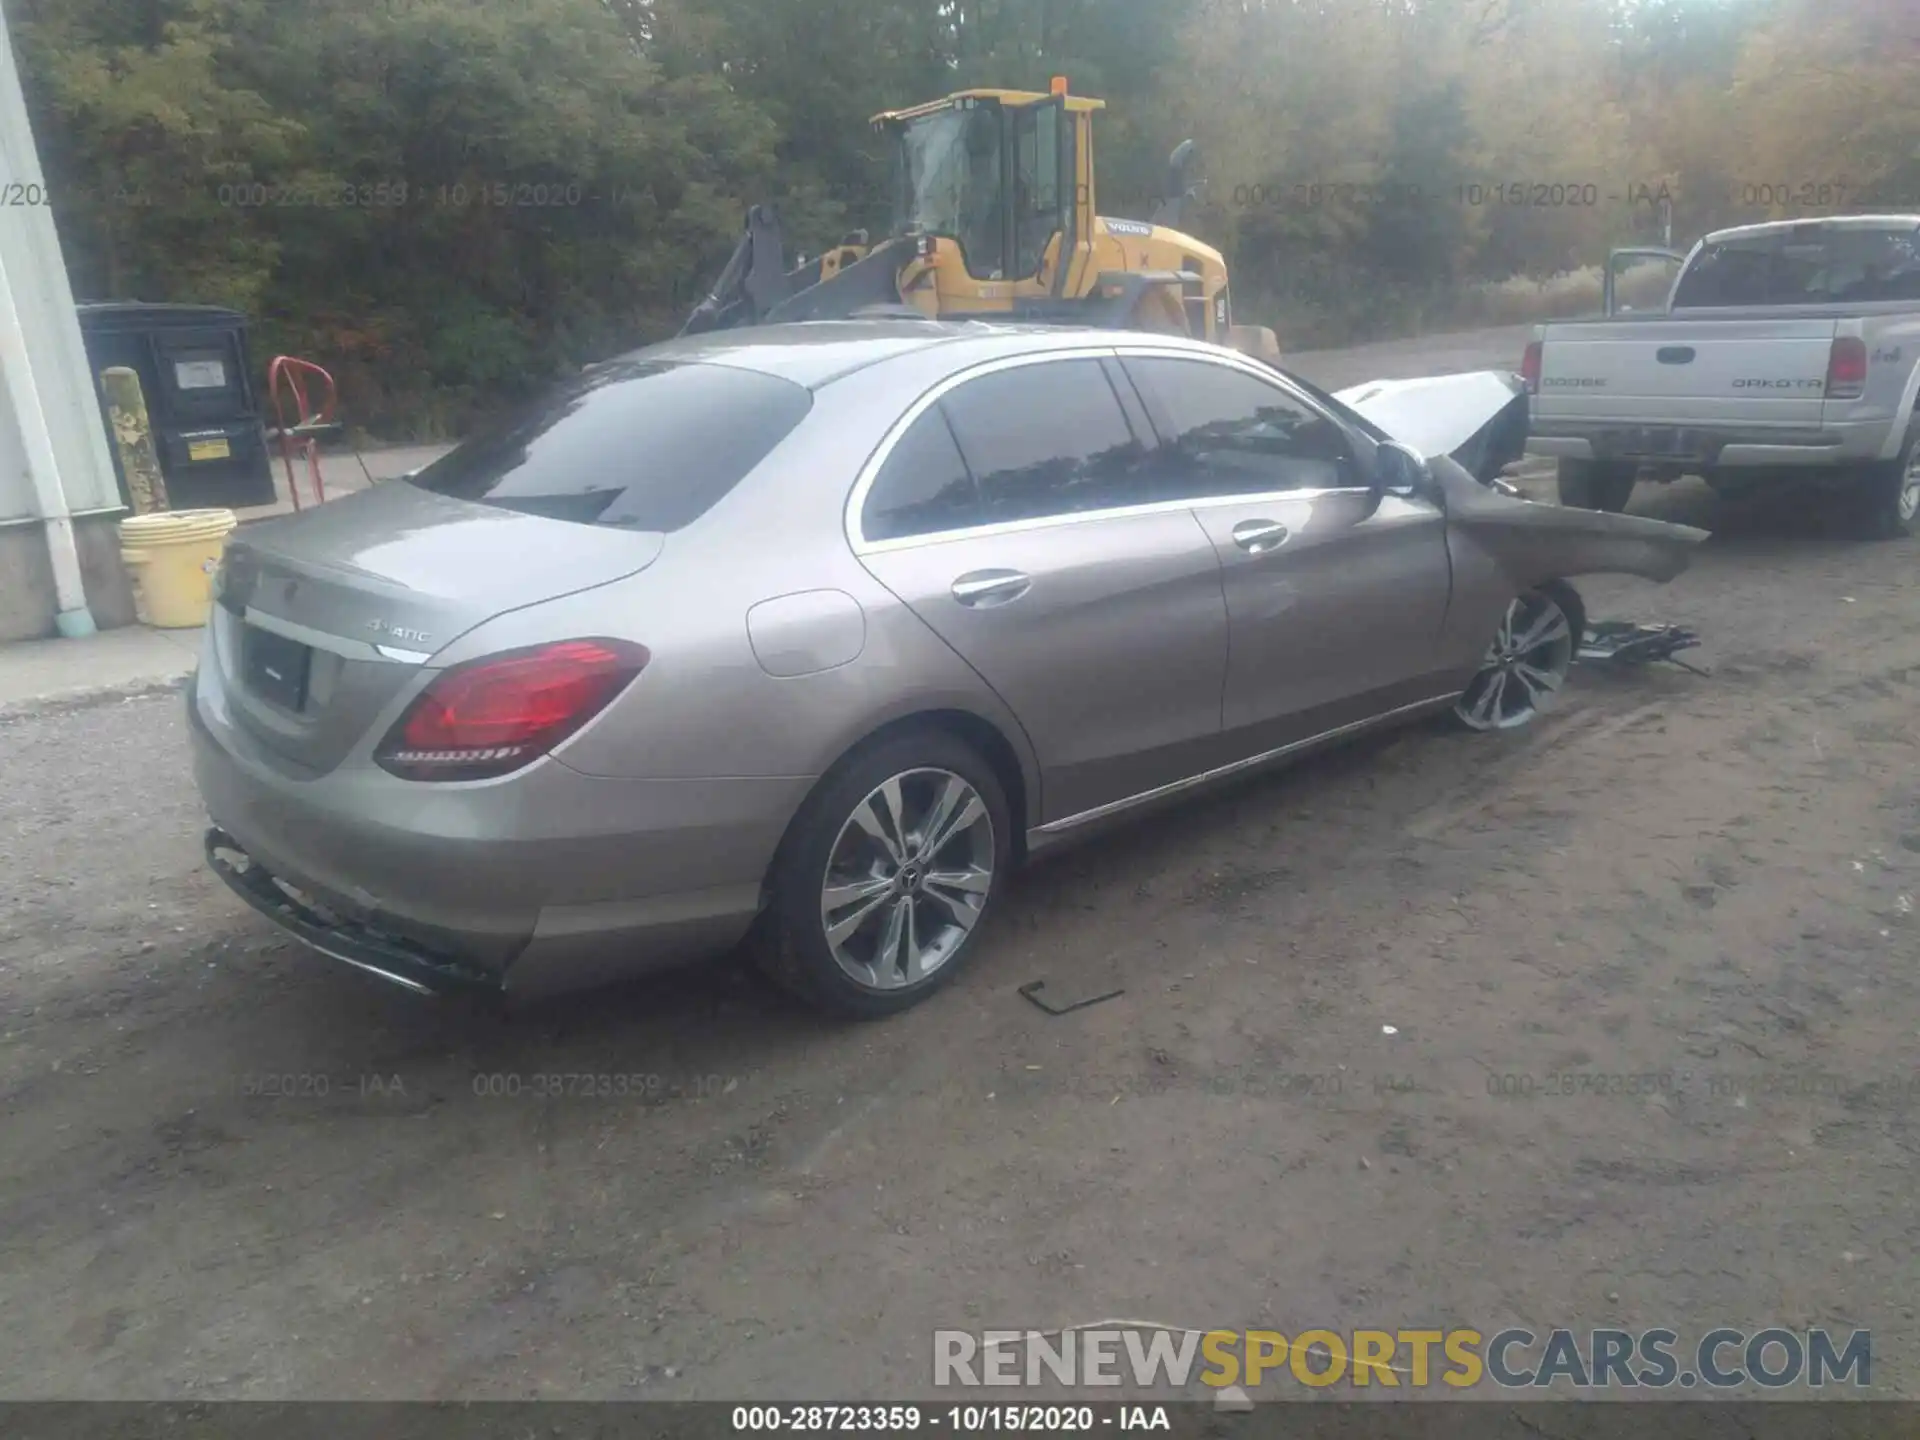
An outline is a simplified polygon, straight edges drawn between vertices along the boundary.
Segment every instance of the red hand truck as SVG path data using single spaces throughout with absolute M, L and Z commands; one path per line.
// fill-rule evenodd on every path
M 332 376 L 318 364 L 284 355 L 273 358 L 268 371 L 269 396 L 274 412 L 291 501 L 296 512 L 303 509 L 294 464 L 296 450 L 303 456 L 316 503 L 325 503 L 324 484 L 319 451 L 320 437 L 337 433 L 344 427 L 333 417 L 337 406 L 337 388 Z M 323 387 L 324 398 L 316 407 L 308 389 L 308 382 L 316 377 Z M 289 426 L 285 405 L 290 393 L 298 418 Z

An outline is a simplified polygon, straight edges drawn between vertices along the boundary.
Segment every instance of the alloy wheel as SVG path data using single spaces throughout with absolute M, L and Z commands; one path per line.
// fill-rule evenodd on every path
M 971 783 L 948 769 L 920 768 L 896 774 L 868 793 L 843 824 L 830 851 L 822 885 L 819 914 L 828 947 L 841 970 L 858 985 L 878 992 L 919 984 L 951 961 L 979 921 L 995 877 L 995 836 L 988 806 Z
M 1465 724 L 1477 730 L 1514 729 L 1530 723 L 1551 701 L 1564 682 L 1572 664 L 1576 642 L 1568 615 L 1550 596 L 1534 591 L 1510 602 L 1481 669 L 1456 703 L 1456 713 Z
M 1903 524 L 1911 524 L 1920 512 L 1920 444 L 1910 448 L 1909 456 L 1896 500 L 1896 508 L 1899 519 Z

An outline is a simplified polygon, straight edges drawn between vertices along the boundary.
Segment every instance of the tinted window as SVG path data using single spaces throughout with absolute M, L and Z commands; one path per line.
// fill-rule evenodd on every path
M 1184 497 L 1346 487 L 1359 483 L 1352 469 L 1346 436 L 1332 421 L 1275 387 L 1238 369 L 1208 362 L 1131 357 L 1123 362 L 1168 443 L 1162 453 L 1168 488 Z
M 1824 287 L 1830 300 L 1838 301 L 1920 300 L 1920 232 L 1905 227 L 1899 230 L 1851 229 L 1834 232 L 1827 248 Z
M 1308 395 L 1350 428 L 1356 430 L 1376 442 L 1385 442 L 1393 438 L 1377 425 L 1346 403 L 1301 375 L 1289 373 L 1287 378 L 1291 384 Z
M 1097 360 L 1047 361 L 994 373 L 960 385 L 942 401 L 961 451 L 978 484 L 989 524 L 1144 503 L 1168 497 L 1155 493 L 1144 447 L 1135 439 L 1112 388 Z
M 899 130 L 895 155 L 897 198 L 895 234 L 913 225 L 958 241 L 969 273 L 982 278 L 999 278 L 1004 264 L 1004 188 L 1002 184 L 1002 113 L 998 106 L 945 111 L 910 121 Z
M 937 405 L 922 414 L 896 444 L 870 490 L 862 513 L 861 532 L 868 540 L 882 540 L 963 528 L 984 523 L 980 495 L 961 457 L 943 412 Z
M 1920 250 L 1913 227 L 1896 228 L 1810 228 L 1737 239 L 1703 247 L 1682 276 L 1675 293 L 1674 308 L 1697 308 L 1862 302 L 1920 298 Z
M 1016 278 L 1037 274 L 1046 249 L 1058 228 L 1061 209 L 1059 192 L 1060 108 L 1057 103 L 1047 103 L 1014 113 L 1015 159 L 1015 204 L 1016 248 L 1012 273 Z
M 436 493 L 507 509 L 584 523 L 668 532 L 687 526 L 718 501 L 794 429 L 811 407 L 811 393 L 801 386 L 765 374 L 710 365 L 623 361 L 593 368 L 521 414 L 465 443 L 415 476 L 412 483 Z
M 1806 283 L 1813 268 L 1804 264 L 1779 265 L 1779 246 L 1772 237 L 1764 239 L 1705 246 L 1683 273 L 1674 293 L 1673 308 L 1700 307 L 1723 307 L 1790 303 L 1806 300 Z

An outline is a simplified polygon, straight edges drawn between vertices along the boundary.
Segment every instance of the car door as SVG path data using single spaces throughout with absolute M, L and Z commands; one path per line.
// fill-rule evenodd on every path
M 1230 635 L 1230 655 L 1222 702 L 1223 737 L 1236 757 L 1262 753 L 1434 698 L 1446 690 L 1435 653 L 1449 598 L 1450 578 L 1443 513 L 1431 499 L 1411 493 L 1375 497 L 1366 477 L 1371 445 L 1299 391 L 1233 362 L 1185 353 L 1134 351 L 1121 359 L 1159 435 L 1158 462 L 1167 473 L 1162 485 L 1194 496 L 1194 512 L 1221 559 Z
M 1188 777 L 1207 766 L 1219 741 L 1219 698 L 1226 671 L 1227 617 L 1215 547 L 1186 505 L 1157 494 L 1144 417 L 1135 428 L 1098 354 L 1081 352 L 992 363 L 937 389 L 864 473 L 857 499 L 856 547 L 866 567 L 976 670 L 1024 725 L 1043 774 L 1038 824 L 1075 816 Z

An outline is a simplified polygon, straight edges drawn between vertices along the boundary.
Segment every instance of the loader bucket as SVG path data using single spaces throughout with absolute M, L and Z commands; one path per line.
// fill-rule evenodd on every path
M 1232 325 L 1228 328 L 1226 343 L 1228 347 L 1250 355 L 1266 363 L 1277 365 L 1281 362 L 1281 353 L 1275 332 L 1270 328 L 1262 326 Z

